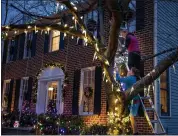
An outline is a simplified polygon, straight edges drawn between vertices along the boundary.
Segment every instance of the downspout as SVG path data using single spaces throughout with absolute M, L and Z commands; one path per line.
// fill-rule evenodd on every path
M 157 48 L 157 39 L 158 41 L 157 36 L 157 4 L 158 0 L 154 0 L 154 34 L 153 32 L 154 40 L 154 46 L 153 44 L 154 48 L 153 46 L 154 52 L 154 54 L 158 53 Z M 159 115 L 159 79 L 157 79 L 154 81 L 155 89 L 153 93 L 154 95 L 154 103 L 155 109 L 159 117 L 160 113 Z M 157 57 L 155 57 L 154 60 L 154 67 L 156 66 L 158 62 Z M 158 131 L 158 127 L 156 124 L 155 127 L 156 132 Z

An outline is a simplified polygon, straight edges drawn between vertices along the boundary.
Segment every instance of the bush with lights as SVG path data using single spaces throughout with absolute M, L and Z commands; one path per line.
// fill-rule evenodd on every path
M 108 127 L 103 125 L 93 124 L 95 125 L 89 126 L 91 127 L 86 127 L 83 132 L 82 134 L 85 135 L 107 135 Z
M 29 101 L 25 100 L 23 103 L 22 108 L 20 120 L 20 126 L 25 127 L 33 126 L 36 122 L 36 120 L 37 116 L 35 112 L 31 110 L 31 103 L 30 105 Z
M 19 120 L 19 112 L 17 111 L 14 111 L 10 112 L 2 113 L 1 118 L 2 116 L 2 123 L 1 121 L 2 127 L 13 127 L 14 122 L 17 120 Z

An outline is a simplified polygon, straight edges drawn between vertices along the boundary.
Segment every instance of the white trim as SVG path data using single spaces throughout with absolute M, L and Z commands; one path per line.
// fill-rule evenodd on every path
M 94 70 L 95 70 L 95 66 L 92 67 L 82 68 L 81 71 Z
M 6 84 L 9 83 L 10 83 L 11 79 L 6 79 L 8 80 L 4 80 L 3 85 L 3 91 L 1 104 L 2 108 L 2 112 L 3 110 L 3 106 L 4 106 L 2 102 L 4 101 L 4 95 L 6 88 Z
M 23 77 L 20 79 L 29 79 L 29 77 Z
M 81 71 L 80 86 L 79 97 L 79 104 L 78 102 L 79 106 L 79 115 L 92 115 L 95 113 L 92 112 L 87 113 L 89 112 L 82 112 L 83 108 L 82 100 L 83 96 L 82 98 L 83 94 L 83 89 L 84 75 L 84 71 L 94 71 L 95 70 L 95 66 L 92 67 L 82 68 Z
M 38 78 L 38 80 L 43 81 L 56 81 L 54 80 L 64 78 L 64 75 L 58 75 L 56 76 L 51 77 L 47 78 L 49 77 L 42 78 Z

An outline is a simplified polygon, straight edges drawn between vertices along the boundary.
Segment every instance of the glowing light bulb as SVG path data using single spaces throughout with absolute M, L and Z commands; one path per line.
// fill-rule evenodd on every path
M 109 61 L 107 59 L 105 62 L 106 65 L 109 65 Z
M 98 44 L 97 43 L 95 44 L 97 52 L 99 52 Z
M 8 29 L 11 27 L 7 26 L 4 28 Z
M 74 7 L 75 10 L 77 10 L 77 7 Z
M 27 30 L 24 30 L 25 34 L 27 34 Z
M 64 27 L 67 27 L 67 24 L 65 24 Z
M 26 27 L 29 29 L 32 27 L 30 26 Z

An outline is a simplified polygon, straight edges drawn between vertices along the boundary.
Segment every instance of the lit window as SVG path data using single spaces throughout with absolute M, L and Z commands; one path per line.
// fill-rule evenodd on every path
M 95 79 L 95 67 L 88 67 L 90 68 L 86 68 L 82 69 L 81 73 L 81 77 L 80 94 L 80 104 L 79 108 L 80 106 L 79 112 L 82 116 L 83 115 L 93 114 L 94 108 L 94 95 Z M 88 88 L 91 90 L 89 91 L 88 92 L 92 92 L 91 95 L 90 94 L 90 93 L 87 94 L 87 91 Z M 89 95 L 90 95 L 90 97 L 88 97 Z
M 8 106 L 8 98 L 10 90 L 10 80 L 6 80 L 4 84 L 3 93 L 2 101 L 2 105 L 3 111 L 6 111 Z
M 51 33 L 52 38 L 51 49 L 50 50 L 51 52 L 59 50 L 60 34 L 60 31 L 54 31 L 56 30 L 52 31 L 52 35 Z
M 170 105 L 170 101 L 169 94 L 170 96 L 169 91 L 169 86 L 168 82 L 169 84 L 168 75 L 168 71 L 165 71 L 160 77 L 160 104 L 161 116 L 168 116 L 170 115 L 170 111 L 169 107 L 170 109 L 169 103 Z

